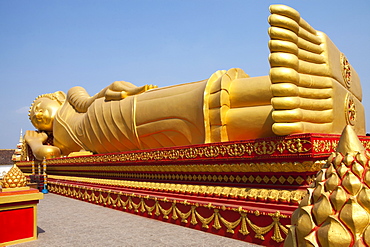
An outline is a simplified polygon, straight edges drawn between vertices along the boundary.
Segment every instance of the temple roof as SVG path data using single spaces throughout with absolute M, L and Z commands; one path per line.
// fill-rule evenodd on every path
M 0 165 L 12 165 L 13 163 L 12 159 L 12 155 L 13 155 L 15 150 L 13 149 L 0 149 Z

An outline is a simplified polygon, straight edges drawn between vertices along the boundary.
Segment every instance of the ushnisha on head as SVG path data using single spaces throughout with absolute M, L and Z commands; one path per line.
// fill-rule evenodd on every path
M 40 131 L 50 132 L 53 130 L 53 126 L 54 118 L 58 110 L 64 102 L 66 98 L 65 92 L 60 91 L 56 91 L 58 92 L 48 94 L 44 94 L 37 97 L 32 104 L 29 111 L 29 117 L 34 127 Z

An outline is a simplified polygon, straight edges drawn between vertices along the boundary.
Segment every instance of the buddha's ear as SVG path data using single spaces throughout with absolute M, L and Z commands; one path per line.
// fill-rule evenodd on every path
M 65 102 L 66 98 L 66 94 L 62 91 L 57 91 L 53 93 L 54 97 L 62 104 Z

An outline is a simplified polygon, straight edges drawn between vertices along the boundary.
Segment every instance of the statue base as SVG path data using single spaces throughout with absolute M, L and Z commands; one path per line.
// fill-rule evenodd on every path
M 48 190 L 51 192 L 151 218 L 249 242 L 267 246 L 282 246 L 287 233 L 291 215 L 306 192 L 307 188 L 330 154 L 334 152 L 339 140 L 340 135 L 314 134 L 304 134 L 231 142 L 227 142 L 117 153 L 52 159 L 46 161 L 48 178 Z M 16 165 L 24 172 L 31 173 L 33 162 L 21 162 Z M 359 137 L 366 149 L 370 150 L 370 137 Z
M 26 187 L 21 188 L 3 189 L 0 193 L 0 224 L 2 227 L 0 237 L 0 246 L 4 246 L 26 242 L 38 239 L 37 238 L 37 205 L 39 201 L 44 195 L 37 190 Z

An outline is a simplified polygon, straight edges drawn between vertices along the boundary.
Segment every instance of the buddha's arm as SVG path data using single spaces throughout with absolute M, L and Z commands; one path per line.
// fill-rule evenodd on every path
M 80 87 L 75 87 L 71 88 L 68 92 L 67 99 L 70 104 L 74 106 L 75 109 L 79 112 L 86 112 L 88 108 L 96 99 L 100 98 L 105 97 L 106 100 L 120 100 L 126 98 L 127 96 L 139 94 L 144 92 L 148 90 L 156 88 L 158 86 L 150 85 L 146 85 L 138 87 L 128 82 L 122 81 L 116 81 L 111 84 L 107 87 L 103 89 L 98 93 L 91 97 L 84 88 Z
M 25 136 L 25 140 L 26 142 L 30 147 L 33 153 L 33 154 L 37 160 L 43 160 L 44 158 L 48 159 L 51 158 L 60 157 L 61 153 L 60 149 L 57 147 L 43 144 L 47 139 L 47 134 L 42 132 L 43 133 L 39 133 L 35 131 L 31 131 L 27 130 Z
M 68 92 L 67 97 L 67 101 L 79 112 L 86 112 L 88 108 L 96 99 L 104 96 L 104 88 L 102 91 L 95 95 L 91 97 L 84 88 L 76 86 L 78 87 L 76 87 L 71 88 Z

